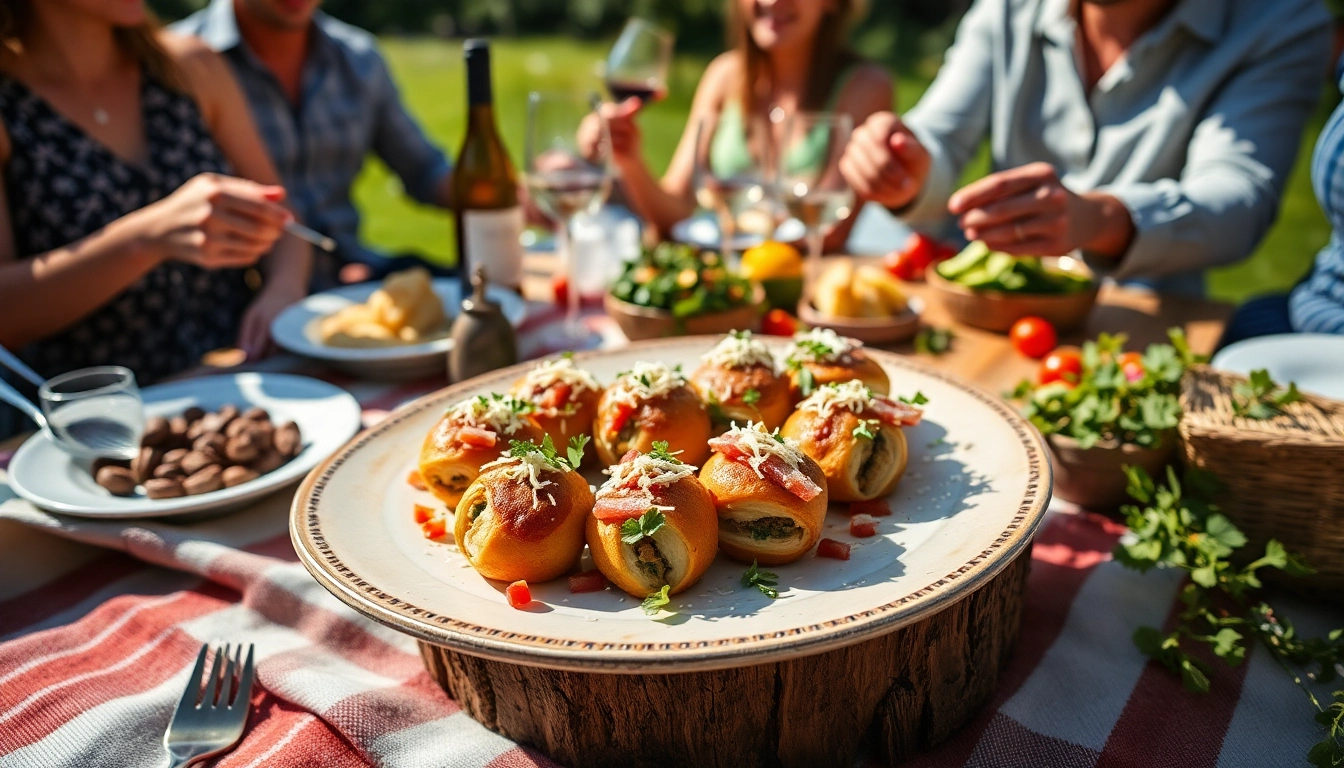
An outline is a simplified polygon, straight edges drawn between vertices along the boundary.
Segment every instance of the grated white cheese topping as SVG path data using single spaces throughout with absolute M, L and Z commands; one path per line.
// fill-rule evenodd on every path
M 507 435 L 513 434 L 526 424 L 522 416 L 534 409 L 530 403 L 506 396 L 493 394 L 488 396 L 479 396 L 464 400 L 452 406 L 449 412 L 472 426 L 489 427 L 493 431 Z
M 570 385 L 573 395 L 588 390 L 597 390 L 601 388 L 594 376 L 587 371 L 576 366 L 571 358 L 561 357 L 543 361 L 529 371 L 523 379 L 523 391 L 534 394 L 542 392 L 558 381 Z
M 773 370 L 775 366 L 774 357 L 764 343 L 752 337 L 750 330 L 741 332 L 732 332 L 701 358 L 703 362 L 726 368 L 743 369 L 758 365 L 768 367 Z
M 621 376 L 613 385 L 610 391 L 610 400 L 634 407 L 639 406 L 641 402 L 653 399 L 667 394 L 686 383 L 686 379 L 680 372 L 661 362 L 652 363 L 640 361 L 635 363 L 630 371 Z
M 533 498 L 533 509 L 539 508 L 540 504 L 538 492 L 547 486 L 556 485 L 553 481 L 542 479 L 541 474 L 547 472 L 562 472 L 567 471 L 554 466 L 539 452 L 531 452 L 521 456 L 514 456 L 505 451 L 500 458 L 481 466 L 481 472 L 496 468 L 503 468 L 503 475 L 512 480 L 526 480 L 530 486 Z M 555 505 L 554 496 L 548 492 L 547 497 L 552 505 Z
M 862 343 L 855 339 L 841 336 L 829 328 L 816 328 L 795 334 L 793 347 L 789 357 L 790 361 L 807 362 L 832 362 L 861 347 Z
M 873 397 L 872 391 L 858 379 L 838 384 L 830 384 L 817 388 L 814 393 L 799 404 L 798 409 L 814 412 L 824 417 L 828 417 L 836 411 L 843 408 L 858 414 L 863 412 Z
M 663 510 L 672 510 L 672 506 L 657 504 L 653 492 L 654 486 L 669 486 L 688 477 L 694 477 L 698 468 L 692 465 L 660 458 L 647 454 L 641 454 L 633 460 L 612 466 L 602 471 L 610 476 L 597 491 L 596 497 L 600 498 L 611 495 L 626 486 L 633 477 L 637 486 L 646 497 L 651 507 Z
M 736 438 L 737 445 L 752 455 L 746 460 L 758 477 L 765 478 L 759 467 L 771 456 L 776 456 L 794 468 L 798 467 L 803 457 L 797 441 L 787 437 L 778 439 L 761 422 L 748 422 L 746 426 L 739 426 L 735 423 L 722 437 L 729 438 Z

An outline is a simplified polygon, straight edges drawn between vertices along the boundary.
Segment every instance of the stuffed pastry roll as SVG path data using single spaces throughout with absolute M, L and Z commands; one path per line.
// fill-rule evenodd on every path
M 426 437 L 420 453 L 419 468 L 423 481 L 430 492 L 451 507 L 457 504 L 466 488 L 477 476 L 482 465 L 494 460 L 508 448 L 511 438 L 540 444 L 545 432 L 531 419 L 532 404 L 496 393 L 464 400 L 451 407 Z
M 668 442 L 671 451 L 686 463 L 698 465 L 708 453 L 707 441 L 711 433 L 710 418 L 702 400 L 688 385 L 680 370 L 661 363 L 637 362 L 630 371 L 624 373 L 600 396 L 593 437 L 602 464 L 613 465 L 630 450 L 648 452 L 656 441 Z
M 839 383 L 857 379 L 878 394 L 888 394 L 890 386 L 889 378 L 880 365 L 865 354 L 862 343 L 857 340 L 840 336 L 830 329 L 818 328 L 794 335 L 793 345 L 786 359 L 786 367 L 790 376 L 796 401 L 811 394 L 816 388 L 829 383 Z
M 701 359 L 701 363 L 689 380 L 708 406 L 714 433 L 721 434 L 734 423 L 762 422 L 771 430 L 779 428 L 792 410 L 792 403 L 789 379 L 777 373 L 775 360 L 766 345 L 747 331 L 731 333 Z
M 555 445 L 566 446 L 574 436 L 589 435 L 596 416 L 598 400 L 601 394 L 601 387 L 591 373 L 576 366 L 570 357 L 564 356 L 541 362 L 515 383 L 511 391 L 516 397 L 531 402 L 534 407 L 532 418 L 551 438 Z M 590 450 L 589 457 L 595 456 Z

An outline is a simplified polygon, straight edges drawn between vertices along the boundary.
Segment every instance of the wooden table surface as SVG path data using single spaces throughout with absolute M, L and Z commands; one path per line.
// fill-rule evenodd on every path
M 1230 305 L 1182 297 L 1168 297 L 1106 285 L 1084 328 L 1060 338 L 1061 343 L 1079 344 L 1103 332 L 1129 334 L 1131 345 L 1141 348 L 1151 342 L 1164 341 L 1168 327 L 1183 326 L 1195 352 L 1211 354 L 1232 309 Z M 998 394 L 1011 389 L 1021 380 L 1033 375 L 1038 363 L 1015 352 L 1005 336 L 954 324 L 935 301 L 927 301 L 924 320 L 927 325 L 952 329 L 954 338 L 949 352 L 938 356 L 920 355 L 921 360 L 938 369 L 953 373 Z M 103 550 L 34 530 L 15 522 L 0 519 L 0 600 L 25 592 L 100 555 Z M 550 301 L 550 276 L 554 258 L 546 254 L 529 254 L 525 266 L 524 294 L 536 301 Z M 23 441 L 23 436 L 0 442 L 0 450 L 13 450 Z M 928 287 L 910 283 L 908 292 L 913 296 L 926 296 Z M 896 352 L 913 353 L 911 343 L 887 347 Z M 226 355 L 215 358 L 223 365 L 237 364 L 238 357 Z

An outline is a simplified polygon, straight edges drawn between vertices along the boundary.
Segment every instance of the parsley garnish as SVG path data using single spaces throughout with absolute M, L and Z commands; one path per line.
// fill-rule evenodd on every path
M 634 545 L 647 536 L 652 536 L 666 524 L 665 514 L 654 508 L 650 508 L 640 517 L 627 520 L 620 526 L 621 538 L 624 543 Z
M 871 440 L 875 439 L 876 433 L 872 430 L 879 427 L 880 422 L 876 420 L 861 420 L 858 425 L 852 431 L 853 436 L 857 438 L 862 438 Z
M 759 391 L 753 388 L 748 388 L 741 398 L 743 403 L 747 405 L 754 406 L 760 401 L 761 395 Z
M 677 464 L 683 463 L 676 457 L 675 453 L 680 453 L 680 451 L 674 453 L 669 451 L 669 443 L 666 441 L 653 441 L 651 450 L 645 454 L 655 458 Z
M 777 573 L 759 570 L 757 561 L 753 560 L 752 564 L 744 573 L 741 578 L 741 582 L 744 587 L 756 587 L 760 592 L 773 599 L 778 598 L 779 594 L 777 587 Z
M 921 391 L 917 391 L 913 396 L 908 398 L 903 396 L 897 398 L 899 401 L 906 404 L 919 406 L 928 403 L 928 399 Z
M 651 616 L 656 615 L 666 607 L 670 602 L 669 590 L 670 586 L 665 584 L 660 591 L 649 594 L 644 600 L 641 606 L 645 613 Z
M 540 446 L 530 441 L 511 440 L 508 455 L 515 458 L 522 458 L 535 453 L 540 453 L 546 463 L 557 470 L 566 471 L 574 471 L 580 464 L 584 454 L 584 447 L 589 439 L 585 434 L 572 438 L 569 444 L 566 457 L 560 456 L 549 435 L 545 435 Z
M 814 376 L 810 370 L 805 366 L 800 365 L 797 369 L 798 373 L 798 383 L 801 394 L 805 397 L 810 396 L 816 388 Z
M 1283 406 L 1303 400 L 1301 393 L 1297 389 L 1295 383 L 1290 382 L 1285 390 L 1276 392 L 1279 388 L 1266 369 L 1259 369 L 1251 372 L 1246 382 L 1239 383 L 1234 387 L 1232 404 L 1234 415 L 1252 419 L 1267 419 L 1284 412 Z
M 930 326 L 920 330 L 914 341 L 914 346 L 917 352 L 935 355 L 941 355 L 949 350 L 954 335 L 950 329 L 939 328 Z

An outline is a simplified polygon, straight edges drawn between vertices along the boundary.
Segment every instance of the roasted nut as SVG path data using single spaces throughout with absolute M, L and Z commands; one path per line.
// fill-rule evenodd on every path
M 160 449 L 154 447 L 146 446 L 141 448 L 139 453 L 131 463 L 130 471 L 137 483 L 143 483 L 152 477 L 153 469 L 161 462 L 163 453 Z
M 240 411 L 236 405 L 230 404 L 226 404 L 219 409 L 215 414 L 219 422 L 219 428 L 222 430 L 232 421 L 239 416 Z
M 225 452 L 225 457 L 231 462 L 239 464 L 246 464 L 256 459 L 260 454 L 260 450 L 253 440 L 250 432 L 244 432 L 228 441 Z
M 220 457 L 211 450 L 207 451 L 191 451 L 179 461 L 183 469 L 188 475 L 192 475 L 209 465 L 219 463 Z
M 197 495 L 217 491 L 224 487 L 222 475 L 222 468 L 217 464 L 212 464 L 191 475 L 182 481 L 182 487 L 188 495 Z
M 170 437 L 170 443 L 178 447 L 188 444 L 189 440 L 188 435 L 192 422 L 180 416 L 169 419 Z
M 245 417 L 240 416 L 228 424 L 224 433 L 228 438 L 232 438 L 254 428 L 255 422 Z
M 302 440 L 300 430 L 296 423 L 290 421 L 276 429 L 273 438 L 273 447 L 288 459 L 297 455 L 302 449 Z
M 152 499 L 161 499 L 181 497 L 185 495 L 183 484 L 177 480 L 165 478 L 153 478 L 144 483 L 146 495 Z
M 253 441 L 257 446 L 259 451 L 264 452 L 272 448 L 275 429 L 269 421 L 252 422 L 252 427 L 250 431 Z
M 263 453 L 256 461 L 252 462 L 249 466 L 254 470 L 260 474 L 266 474 L 274 470 L 287 463 L 288 458 L 275 449 L 272 449 Z
M 115 496 L 128 496 L 134 494 L 136 482 L 130 470 L 124 467 L 112 466 L 104 466 L 98 470 L 95 479 L 98 484 Z
M 162 458 L 162 463 L 180 463 L 185 456 L 191 451 L 187 448 L 176 448 L 165 452 Z
M 243 418 L 255 421 L 270 421 L 269 413 L 263 408 L 259 406 L 253 406 L 241 414 Z
M 207 412 L 203 409 L 193 405 L 185 410 L 182 415 L 188 423 L 196 421 L 202 418 Z
M 187 473 L 182 467 L 180 463 L 173 463 L 165 462 L 158 465 L 153 471 L 153 477 L 158 478 L 164 478 L 181 479 L 186 477 Z
M 129 468 L 130 463 L 126 460 L 102 457 L 92 460 L 90 471 L 91 474 L 96 477 L 99 471 L 105 467 L 116 467 Z
M 193 442 L 192 446 L 193 450 L 198 451 L 212 450 L 218 454 L 223 455 L 227 443 L 227 439 L 224 434 L 218 431 L 211 431 L 197 437 Z
M 168 420 L 162 417 L 151 417 L 146 421 L 141 440 L 141 446 L 148 446 L 161 447 L 171 438 L 171 433 Z
M 222 474 L 222 479 L 224 487 L 232 487 L 249 481 L 255 479 L 260 476 L 256 470 L 243 466 L 232 466 L 225 469 Z

